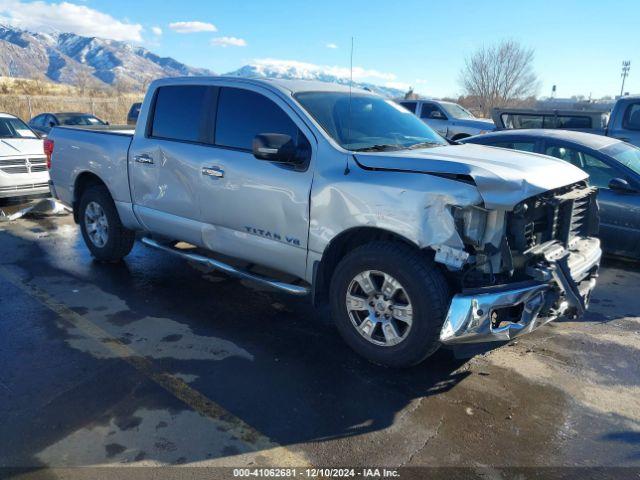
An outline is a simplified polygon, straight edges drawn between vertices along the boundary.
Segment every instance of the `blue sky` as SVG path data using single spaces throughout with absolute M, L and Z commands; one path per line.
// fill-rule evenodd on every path
M 252 62 L 267 59 L 301 62 L 340 69 L 348 67 L 351 36 L 355 37 L 354 65 L 360 68 L 357 79 L 404 87 L 411 85 L 422 93 L 435 96 L 454 95 L 462 91 L 457 79 L 465 57 L 482 45 L 489 45 L 503 39 L 514 39 L 536 50 L 535 69 L 542 81 L 540 95 L 548 95 L 553 84 L 558 86 L 557 96 L 586 95 L 597 97 L 620 93 L 620 61 L 628 59 L 632 64 L 626 90 L 640 93 L 640 37 L 639 33 L 640 2 L 629 0 L 565 0 L 526 2 L 495 0 L 449 2 L 401 0 L 396 1 L 324 0 L 319 1 L 265 0 L 160 1 L 156 0 L 92 0 L 63 2 L 16 0 L 0 0 L 0 21 L 31 29 L 45 30 L 49 28 L 112 37 L 139 43 L 159 54 L 173 57 L 190 65 L 209 68 L 219 73 L 225 73 Z

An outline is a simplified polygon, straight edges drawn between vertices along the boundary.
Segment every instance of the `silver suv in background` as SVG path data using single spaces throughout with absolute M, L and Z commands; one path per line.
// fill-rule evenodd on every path
M 492 120 L 477 118 L 470 112 L 458 104 L 439 100 L 431 100 L 421 99 L 419 100 L 401 100 L 397 102 L 416 115 L 424 122 L 445 138 L 456 141 L 467 137 L 484 133 L 495 130 L 495 126 Z

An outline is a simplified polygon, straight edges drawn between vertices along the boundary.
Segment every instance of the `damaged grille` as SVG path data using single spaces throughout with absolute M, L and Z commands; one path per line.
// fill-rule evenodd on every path
M 510 213 L 508 221 L 509 243 L 515 250 L 523 253 L 534 247 L 550 241 L 557 241 L 568 247 L 574 238 L 596 235 L 598 226 L 597 205 L 596 201 L 597 189 L 583 184 L 576 184 L 571 186 L 545 193 L 522 202 Z

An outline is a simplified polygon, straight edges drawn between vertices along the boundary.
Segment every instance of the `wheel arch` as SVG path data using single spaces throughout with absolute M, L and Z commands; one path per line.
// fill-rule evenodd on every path
M 90 171 L 82 171 L 76 178 L 74 183 L 72 204 L 73 210 L 73 217 L 75 222 L 78 223 L 78 209 L 80 200 L 85 191 L 92 186 L 98 185 L 103 186 L 109 191 L 109 189 L 105 182 L 97 175 Z
M 389 230 L 376 227 L 369 227 L 361 226 L 348 229 L 333 238 L 324 250 L 321 260 L 314 264 L 312 288 L 312 302 L 316 306 L 327 302 L 329 287 L 333 273 L 340 260 L 352 250 L 365 244 L 377 241 L 385 241 L 401 243 L 428 254 L 432 254 L 432 250 L 428 248 L 421 250 L 417 244 L 405 237 Z

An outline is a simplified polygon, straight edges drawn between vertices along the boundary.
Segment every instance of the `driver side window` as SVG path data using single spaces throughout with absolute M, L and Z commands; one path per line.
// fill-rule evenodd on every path
M 614 178 L 622 176 L 613 167 L 590 155 L 575 149 L 557 145 L 548 145 L 545 151 L 545 154 L 567 161 L 589 174 L 589 183 L 593 186 L 600 188 L 608 188 L 609 182 Z
M 428 103 L 423 103 L 421 110 L 421 115 L 420 115 L 422 119 L 438 119 L 445 120 L 447 119 L 443 112 L 437 105 Z

